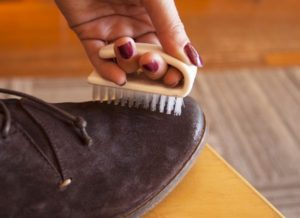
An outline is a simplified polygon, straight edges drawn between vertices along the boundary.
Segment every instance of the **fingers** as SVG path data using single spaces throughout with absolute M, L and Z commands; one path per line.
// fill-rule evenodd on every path
M 166 62 L 163 60 L 161 56 L 156 53 L 152 52 L 147 52 L 140 57 L 139 61 L 139 65 L 142 67 L 145 74 L 148 78 L 155 80 L 161 79 L 165 74 L 167 70 L 168 66 Z
M 121 69 L 127 73 L 131 73 L 135 72 L 139 69 L 138 58 L 139 58 L 136 52 L 136 48 L 135 43 L 133 39 L 129 37 L 122 37 L 115 41 L 114 46 L 114 50 L 116 55 L 116 59 L 118 64 Z
M 166 85 L 171 87 L 175 87 L 179 84 L 182 79 L 182 77 L 183 77 L 181 72 L 175 68 L 171 67 L 170 67 L 163 79 L 164 84 L 166 84 Z
M 143 69 L 147 77 L 151 79 L 157 80 L 162 78 L 163 81 L 165 85 L 172 87 L 176 87 L 180 82 L 182 78 L 183 77 L 181 72 L 174 68 L 167 65 L 167 63 L 163 60 L 161 56 L 155 53 L 151 52 L 145 54 L 140 58 L 139 63 L 140 65 Z M 159 39 L 157 37 L 154 33 L 149 33 L 147 34 L 142 36 L 138 38 L 137 39 L 138 42 L 143 42 L 160 45 Z
M 164 50 L 169 54 L 185 62 L 201 67 L 202 63 L 201 59 L 198 53 L 195 48 L 191 45 L 190 41 L 185 31 L 184 26 L 179 16 L 175 5 L 174 0 L 167 0 L 163 1 L 159 0 L 145 0 L 144 5 L 150 17 L 155 28 L 160 42 Z
M 118 85 L 123 85 L 127 83 L 126 77 L 126 73 L 130 73 L 137 72 L 138 69 L 142 68 L 145 75 L 149 78 L 153 80 L 161 79 L 165 84 L 169 86 L 174 87 L 179 84 L 179 83 L 182 78 L 182 74 L 176 69 L 168 66 L 168 65 L 163 59 L 160 55 L 154 52 L 148 52 L 140 56 L 136 53 L 136 46 L 134 40 L 128 37 L 124 37 L 115 41 L 114 45 L 114 49 L 116 54 L 116 63 L 111 60 L 107 60 L 99 58 L 98 53 L 101 48 L 105 45 L 103 41 L 99 40 L 83 40 L 82 42 L 91 61 L 96 70 L 102 77 L 115 83 Z M 154 43 L 158 44 L 158 38 L 153 34 L 148 34 L 136 40 L 138 41 L 142 40 L 147 43 Z
M 168 68 L 168 66 L 161 56 L 156 53 L 152 52 L 149 52 L 142 55 L 139 60 L 139 65 L 143 70 L 144 74 L 149 78 L 155 80 L 161 79 L 165 74 Z M 144 35 L 137 38 L 136 41 L 139 42 L 154 44 L 160 45 L 159 41 L 157 37 L 154 33 L 149 33 Z
M 115 83 L 118 85 L 122 85 L 126 84 L 126 75 L 124 71 L 116 64 L 110 60 L 100 59 L 98 53 L 100 49 L 104 46 L 104 42 L 100 40 L 83 40 L 82 43 L 90 60 L 93 65 L 95 69 L 102 77 Z

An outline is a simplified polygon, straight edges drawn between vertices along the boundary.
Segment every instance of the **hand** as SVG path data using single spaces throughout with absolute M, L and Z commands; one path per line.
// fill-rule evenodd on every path
M 126 73 L 131 73 L 142 67 L 146 75 L 152 79 L 162 79 L 166 85 L 174 87 L 179 83 L 182 77 L 181 73 L 176 69 L 168 66 L 160 56 L 156 53 L 150 52 L 139 57 L 136 53 L 135 48 L 135 42 L 141 42 L 157 44 L 161 45 L 165 52 L 187 63 L 202 66 L 200 57 L 195 49 L 190 43 L 178 14 L 175 4 L 173 0 L 68 0 L 56 0 L 57 4 L 66 18 L 70 26 L 80 39 L 84 47 L 91 62 L 98 73 L 105 78 L 119 85 L 124 85 L 126 82 Z M 115 51 L 117 55 L 117 64 L 111 60 L 100 59 L 98 55 L 99 51 L 105 44 L 115 42 Z

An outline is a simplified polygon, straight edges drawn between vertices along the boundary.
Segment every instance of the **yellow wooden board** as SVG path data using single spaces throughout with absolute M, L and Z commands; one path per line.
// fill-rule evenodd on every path
M 155 208 L 143 217 L 146 218 L 192 218 L 205 217 L 220 218 L 224 217 L 233 218 L 258 218 L 285 217 L 275 208 L 226 162 L 208 145 L 206 145 L 196 163 L 191 170 L 183 180 L 168 197 Z

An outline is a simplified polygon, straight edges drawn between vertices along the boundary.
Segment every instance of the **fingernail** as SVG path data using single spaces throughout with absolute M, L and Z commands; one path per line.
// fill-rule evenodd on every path
M 173 88 L 177 86 L 179 82 L 180 81 L 177 81 L 173 83 L 169 86 Z
M 125 59 L 130 59 L 128 58 L 132 57 L 133 53 L 133 48 L 131 43 L 130 41 L 128 42 L 127 43 L 120 46 L 118 48 L 120 55 Z
M 155 61 L 150 62 L 152 63 L 145 64 L 141 66 L 146 70 L 150 72 L 154 72 L 153 73 L 157 71 L 159 67 L 158 63 Z
M 192 43 L 188 43 L 184 46 L 184 50 L 186 54 L 191 62 L 193 64 L 199 67 L 202 67 L 203 65 L 202 61 L 198 53 L 195 48 L 190 44 Z
M 120 85 L 120 86 L 124 86 L 127 82 L 127 80 L 126 80 L 121 84 Z

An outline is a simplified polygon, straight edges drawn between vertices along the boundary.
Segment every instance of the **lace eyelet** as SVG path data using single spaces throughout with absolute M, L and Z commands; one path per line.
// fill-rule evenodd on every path
M 72 180 L 73 179 L 69 178 L 64 180 L 59 184 L 59 188 L 62 190 L 66 189 L 70 184 L 71 184 Z

